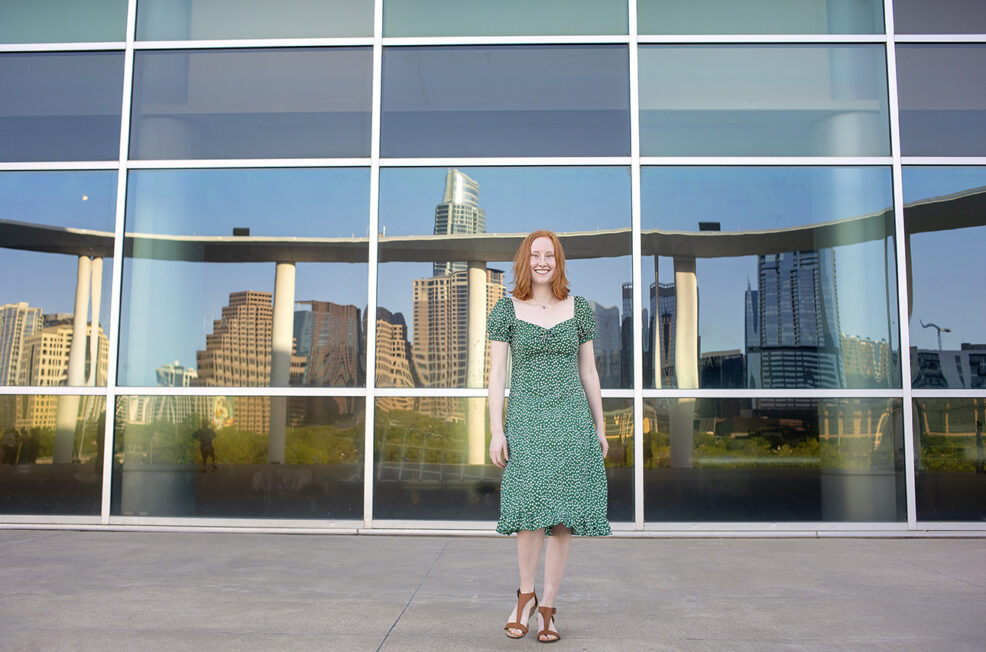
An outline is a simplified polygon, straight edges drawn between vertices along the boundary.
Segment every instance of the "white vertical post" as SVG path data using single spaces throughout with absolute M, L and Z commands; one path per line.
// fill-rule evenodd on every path
M 92 307 L 92 318 L 89 331 L 89 353 L 90 367 L 88 377 L 85 384 L 89 386 L 94 386 L 98 377 L 99 343 L 99 313 L 101 305 L 102 258 L 94 257 L 91 264 L 91 277 L 90 292 Z
M 483 388 L 484 382 L 486 341 L 485 332 L 487 296 L 487 271 L 485 261 L 469 261 L 468 266 L 468 341 L 466 386 L 470 388 Z M 485 463 L 485 427 L 486 401 L 481 397 L 468 397 L 467 402 L 467 421 L 468 443 L 467 463 L 473 465 L 481 465 Z
M 293 329 L 293 313 L 295 294 L 295 264 L 291 262 L 278 262 L 276 266 L 275 279 L 275 291 L 273 301 L 273 318 L 271 342 L 271 387 L 285 387 L 289 385 Z M 270 400 L 270 423 L 268 445 L 268 462 L 274 464 L 283 464 L 285 457 L 287 410 L 287 396 L 272 396 Z
M 73 329 L 69 352 L 67 375 L 67 386 L 81 386 L 85 384 L 86 330 L 88 319 L 90 284 L 92 267 L 90 258 L 86 256 L 78 256 L 77 280 L 73 320 Z M 56 413 L 56 423 L 53 453 L 53 463 L 71 463 L 73 459 L 75 433 L 78 417 L 80 397 L 73 395 L 63 395 L 58 398 Z
M 676 293 L 675 352 L 675 374 L 678 389 L 698 389 L 698 315 L 696 261 L 694 257 L 674 257 L 674 273 Z M 670 463 L 673 468 L 691 468 L 693 464 L 693 425 L 695 398 L 679 398 L 671 410 L 670 419 Z

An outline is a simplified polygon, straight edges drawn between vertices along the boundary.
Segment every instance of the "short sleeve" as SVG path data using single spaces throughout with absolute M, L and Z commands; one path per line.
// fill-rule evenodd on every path
M 502 297 L 497 302 L 488 316 L 487 321 L 487 333 L 490 340 L 506 342 L 510 341 L 513 333 L 514 317 L 512 303 L 510 297 Z
M 587 300 L 582 297 L 575 297 L 575 317 L 578 328 L 579 338 L 579 345 L 583 344 L 588 341 L 595 339 L 596 335 L 596 327 L 595 316 L 593 311 Z

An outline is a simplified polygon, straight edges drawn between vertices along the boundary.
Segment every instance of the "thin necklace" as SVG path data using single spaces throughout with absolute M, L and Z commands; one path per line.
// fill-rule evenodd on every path
M 538 306 L 539 305 L 542 310 L 546 310 L 549 306 L 554 305 L 555 301 L 551 301 L 550 300 L 548 304 L 543 304 L 535 299 L 532 294 L 531 300 L 535 302 Z

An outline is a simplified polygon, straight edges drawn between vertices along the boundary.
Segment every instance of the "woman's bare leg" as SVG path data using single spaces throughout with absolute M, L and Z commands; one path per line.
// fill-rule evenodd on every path
M 534 587 L 537 569 L 544 544 L 544 528 L 531 531 L 522 530 L 517 533 L 517 543 L 518 563 L 520 578 L 520 584 L 519 588 L 522 593 L 529 593 L 534 591 Z M 515 606 L 507 622 L 519 622 Z M 513 628 L 509 631 L 513 635 L 520 635 L 521 631 Z
M 545 555 L 544 592 L 540 605 L 548 607 L 553 607 L 564 573 L 570 549 L 572 537 L 571 530 L 560 523 L 552 528 L 552 533 L 549 538 Z M 553 636 L 541 636 L 541 640 L 554 640 Z M 539 621 L 539 629 L 544 629 L 546 624 Z

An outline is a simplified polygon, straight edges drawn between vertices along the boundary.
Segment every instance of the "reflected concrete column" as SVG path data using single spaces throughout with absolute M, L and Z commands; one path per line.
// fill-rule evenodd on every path
M 73 329 L 69 352 L 67 375 L 67 386 L 81 386 L 85 384 L 85 348 L 92 266 L 90 257 L 78 256 L 77 281 L 73 319 Z M 53 452 L 53 463 L 72 463 L 75 433 L 77 422 L 80 396 L 59 396 L 56 411 L 56 422 Z
M 484 383 L 486 340 L 487 271 L 485 262 L 469 261 L 468 266 L 468 285 L 467 364 L 466 385 L 470 388 L 482 388 Z M 467 425 L 468 445 L 467 464 L 485 464 L 485 434 L 486 405 L 483 397 L 468 397 L 467 402 Z
M 90 293 L 92 308 L 92 318 L 89 330 L 89 353 L 90 367 L 86 385 L 95 387 L 98 375 L 99 359 L 99 314 L 101 302 L 102 258 L 94 257 L 91 264 L 91 274 Z
M 676 300 L 675 335 L 675 372 L 678 389 L 698 389 L 698 314 L 696 258 L 683 256 L 674 258 L 674 271 Z M 670 464 L 672 468 L 693 468 L 693 443 L 695 398 L 683 398 L 676 401 L 670 412 Z
M 280 262 L 276 264 L 271 349 L 271 387 L 285 387 L 289 385 L 293 329 L 293 313 L 295 298 L 295 263 Z M 268 463 L 279 464 L 284 463 L 286 438 L 287 404 L 287 396 L 273 396 L 270 400 L 270 421 L 268 447 Z
M 660 302 L 659 263 L 659 256 L 655 255 L 654 260 L 655 307 L 654 314 L 650 316 L 654 322 L 654 327 L 652 335 L 652 339 L 654 386 L 657 390 L 662 387 L 662 377 L 661 341 L 660 334 L 661 330 L 658 306 Z

